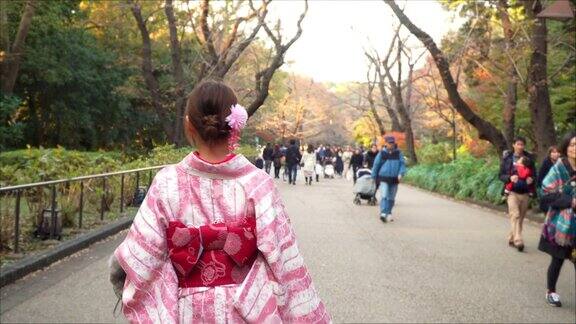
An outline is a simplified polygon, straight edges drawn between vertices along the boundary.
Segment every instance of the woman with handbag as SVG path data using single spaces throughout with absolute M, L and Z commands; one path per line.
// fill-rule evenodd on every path
M 564 259 L 570 259 L 573 263 L 576 271 L 576 217 L 575 213 L 576 207 L 576 132 L 571 132 L 563 139 L 560 149 L 563 156 L 550 170 L 542 182 L 542 202 L 547 208 L 546 216 L 538 249 L 551 255 L 551 261 L 547 274 L 547 287 L 546 300 L 551 306 L 561 307 L 560 297 L 556 292 L 556 285 Z

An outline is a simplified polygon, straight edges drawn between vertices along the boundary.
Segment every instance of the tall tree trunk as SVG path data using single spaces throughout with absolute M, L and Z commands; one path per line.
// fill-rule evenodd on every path
M 508 77 L 508 84 L 507 88 L 503 114 L 504 126 L 504 135 L 507 141 L 509 147 L 511 147 L 515 134 L 515 116 L 517 105 L 517 94 L 518 78 L 519 78 L 514 62 L 510 62 L 507 73 Z M 505 38 L 505 49 L 509 54 L 509 59 L 512 60 L 510 53 L 515 46 L 514 41 L 514 34 L 507 10 L 508 7 L 507 0 L 498 0 L 498 11 L 499 11 Z
M 402 43 L 399 37 L 398 40 L 397 58 L 398 72 L 398 78 L 395 82 L 391 74 L 388 66 L 384 67 L 391 86 L 397 110 L 400 116 L 400 120 L 406 136 L 407 152 L 412 164 L 417 164 L 418 162 L 415 150 L 415 145 L 413 131 L 411 123 L 411 118 L 407 111 L 407 107 L 404 102 L 402 94 L 401 79 L 402 67 L 401 63 Z
M 172 123 L 166 110 L 162 104 L 159 85 L 158 81 L 153 74 L 152 61 L 152 53 L 150 36 L 145 22 L 142 16 L 140 6 L 136 3 L 132 3 L 131 10 L 139 28 L 142 40 L 142 72 L 146 85 L 151 97 L 153 107 L 160 120 L 163 129 L 169 141 L 173 139 L 174 130 L 172 127 Z
M 528 18 L 534 20 L 534 25 L 532 26 L 531 41 L 532 51 L 530 63 L 528 70 L 528 81 L 529 107 L 531 114 L 531 120 L 532 128 L 536 142 L 536 151 L 539 158 L 545 157 L 548 147 L 555 144 L 556 136 L 548 88 L 547 73 L 547 26 L 544 18 L 535 17 L 541 12 L 543 8 L 540 0 L 524 1 L 525 10 Z
M 40 127 L 37 108 L 36 99 L 36 93 L 31 91 L 28 95 L 28 105 L 30 120 L 30 126 L 26 128 L 28 128 L 30 133 L 27 137 L 32 139 L 32 145 L 35 147 L 39 147 L 40 145 L 39 131 Z
M 483 119 L 470 109 L 467 103 L 463 100 L 458 91 L 455 83 L 450 71 L 450 66 L 443 53 L 428 34 L 415 26 L 393 0 L 386 0 L 385 2 L 393 11 L 403 25 L 424 44 L 434 59 L 435 63 L 442 78 L 443 83 L 449 97 L 450 101 L 459 114 L 477 130 L 480 138 L 488 141 L 501 151 L 507 148 L 506 140 L 501 131 L 489 122 Z
M 386 90 L 384 82 L 384 77 L 379 73 L 379 80 L 378 84 L 382 99 L 386 110 L 390 118 L 391 122 L 391 130 L 394 132 L 403 132 L 404 130 L 401 124 L 397 114 L 394 109 L 392 105 L 389 97 Z
M 373 99 L 371 88 L 367 97 L 370 107 L 370 111 L 377 125 L 379 130 L 379 134 L 381 135 L 385 134 L 385 128 L 383 122 L 378 113 L 376 107 L 376 105 Z M 371 86 L 369 85 L 369 87 L 373 87 Z
M 176 88 L 175 92 L 176 96 L 175 110 L 174 131 L 172 142 L 176 144 L 176 146 L 180 147 L 184 145 L 184 134 L 183 129 L 184 113 L 186 102 L 185 80 L 181 60 L 181 50 L 176 25 L 176 21 L 174 13 L 172 0 L 165 0 L 165 11 L 167 18 L 169 27 L 172 68 L 173 77 L 176 83 Z
M 14 87 L 18 74 L 23 52 L 23 47 L 35 12 L 36 0 L 30 0 L 26 2 L 23 14 L 20 21 L 17 33 L 15 37 L 14 43 L 10 49 L 1 65 L 2 84 L 1 88 L 3 93 L 6 95 L 12 95 Z M 7 34 L 7 31 L 3 32 Z

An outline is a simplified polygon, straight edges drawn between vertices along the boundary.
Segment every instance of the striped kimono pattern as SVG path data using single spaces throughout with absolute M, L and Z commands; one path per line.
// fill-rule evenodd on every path
M 239 155 L 221 164 L 206 163 L 191 153 L 179 163 L 162 169 L 155 177 L 144 201 L 137 214 L 126 238 L 116 250 L 114 254 L 121 266 L 127 274 L 122 297 L 124 315 L 132 323 L 328 323 L 332 321 L 314 287 L 311 277 L 297 246 L 296 238 L 278 191 L 269 175 L 253 166 L 244 156 Z M 177 276 L 167 254 L 166 228 L 169 221 L 177 220 L 191 227 L 240 219 L 249 212 L 256 216 L 256 232 L 258 255 L 242 283 L 212 287 L 179 288 Z

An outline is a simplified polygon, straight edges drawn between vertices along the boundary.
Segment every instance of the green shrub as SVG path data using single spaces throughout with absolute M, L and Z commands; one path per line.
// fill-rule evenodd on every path
M 440 163 L 420 164 L 409 168 L 405 178 L 407 183 L 432 191 L 455 197 L 461 199 L 470 199 L 498 204 L 502 202 L 501 195 L 503 184 L 498 178 L 499 164 L 498 159 L 494 158 L 481 159 L 465 154 L 455 161 L 447 163 Z
M 86 152 L 67 150 L 61 147 L 53 149 L 31 148 L 0 153 L 0 187 L 13 185 L 70 178 L 76 176 L 91 175 L 109 172 L 178 163 L 194 149 L 190 147 L 176 148 L 172 145 L 158 146 L 147 154 L 135 158 L 118 152 Z M 101 225 L 100 216 L 103 208 L 105 222 L 119 218 L 121 187 L 121 176 L 113 176 L 106 179 L 106 190 L 102 178 L 83 180 L 83 228 L 88 229 Z M 24 190 L 22 196 L 20 222 L 22 226 L 20 240 L 22 250 L 27 251 L 29 246 L 33 249 L 35 240 L 32 233 L 41 220 L 42 210 L 51 207 L 51 187 L 38 187 Z M 70 230 L 79 226 L 80 181 L 55 185 L 57 193 L 57 204 L 65 229 Z M 0 195 L 0 256 L 11 251 L 13 247 L 14 228 L 15 192 Z M 136 174 L 126 174 L 124 181 L 124 206 L 128 206 L 136 189 Z M 236 151 L 252 160 L 258 153 L 255 147 L 243 145 Z M 147 186 L 156 172 L 140 172 L 139 186 Z
M 447 163 L 453 160 L 453 148 L 451 143 L 443 142 L 442 143 L 421 145 L 421 146 L 417 151 L 417 155 L 420 163 L 424 164 Z

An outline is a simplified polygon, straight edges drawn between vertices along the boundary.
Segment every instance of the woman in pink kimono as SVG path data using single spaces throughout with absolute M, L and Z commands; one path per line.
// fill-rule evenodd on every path
M 184 125 L 188 137 L 197 149 L 177 164 L 162 169 L 156 176 L 126 238 L 111 258 L 111 278 L 117 294 L 121 295 L 124 314 L 130 322 L 157 323 L 190 323 L 194 322 L 231 323 L 330 322 L 330 318 L 314 287 L 309 273 L 296 244 L 295 235 L 273 180 L 263 171 L 256 168 L 244 156 L 232 154 L 247 119 L 246 111 L 238 103 L 234 92 L 224 84 L 216 82 L 204 82 L 193 90 L 188 99 Z

